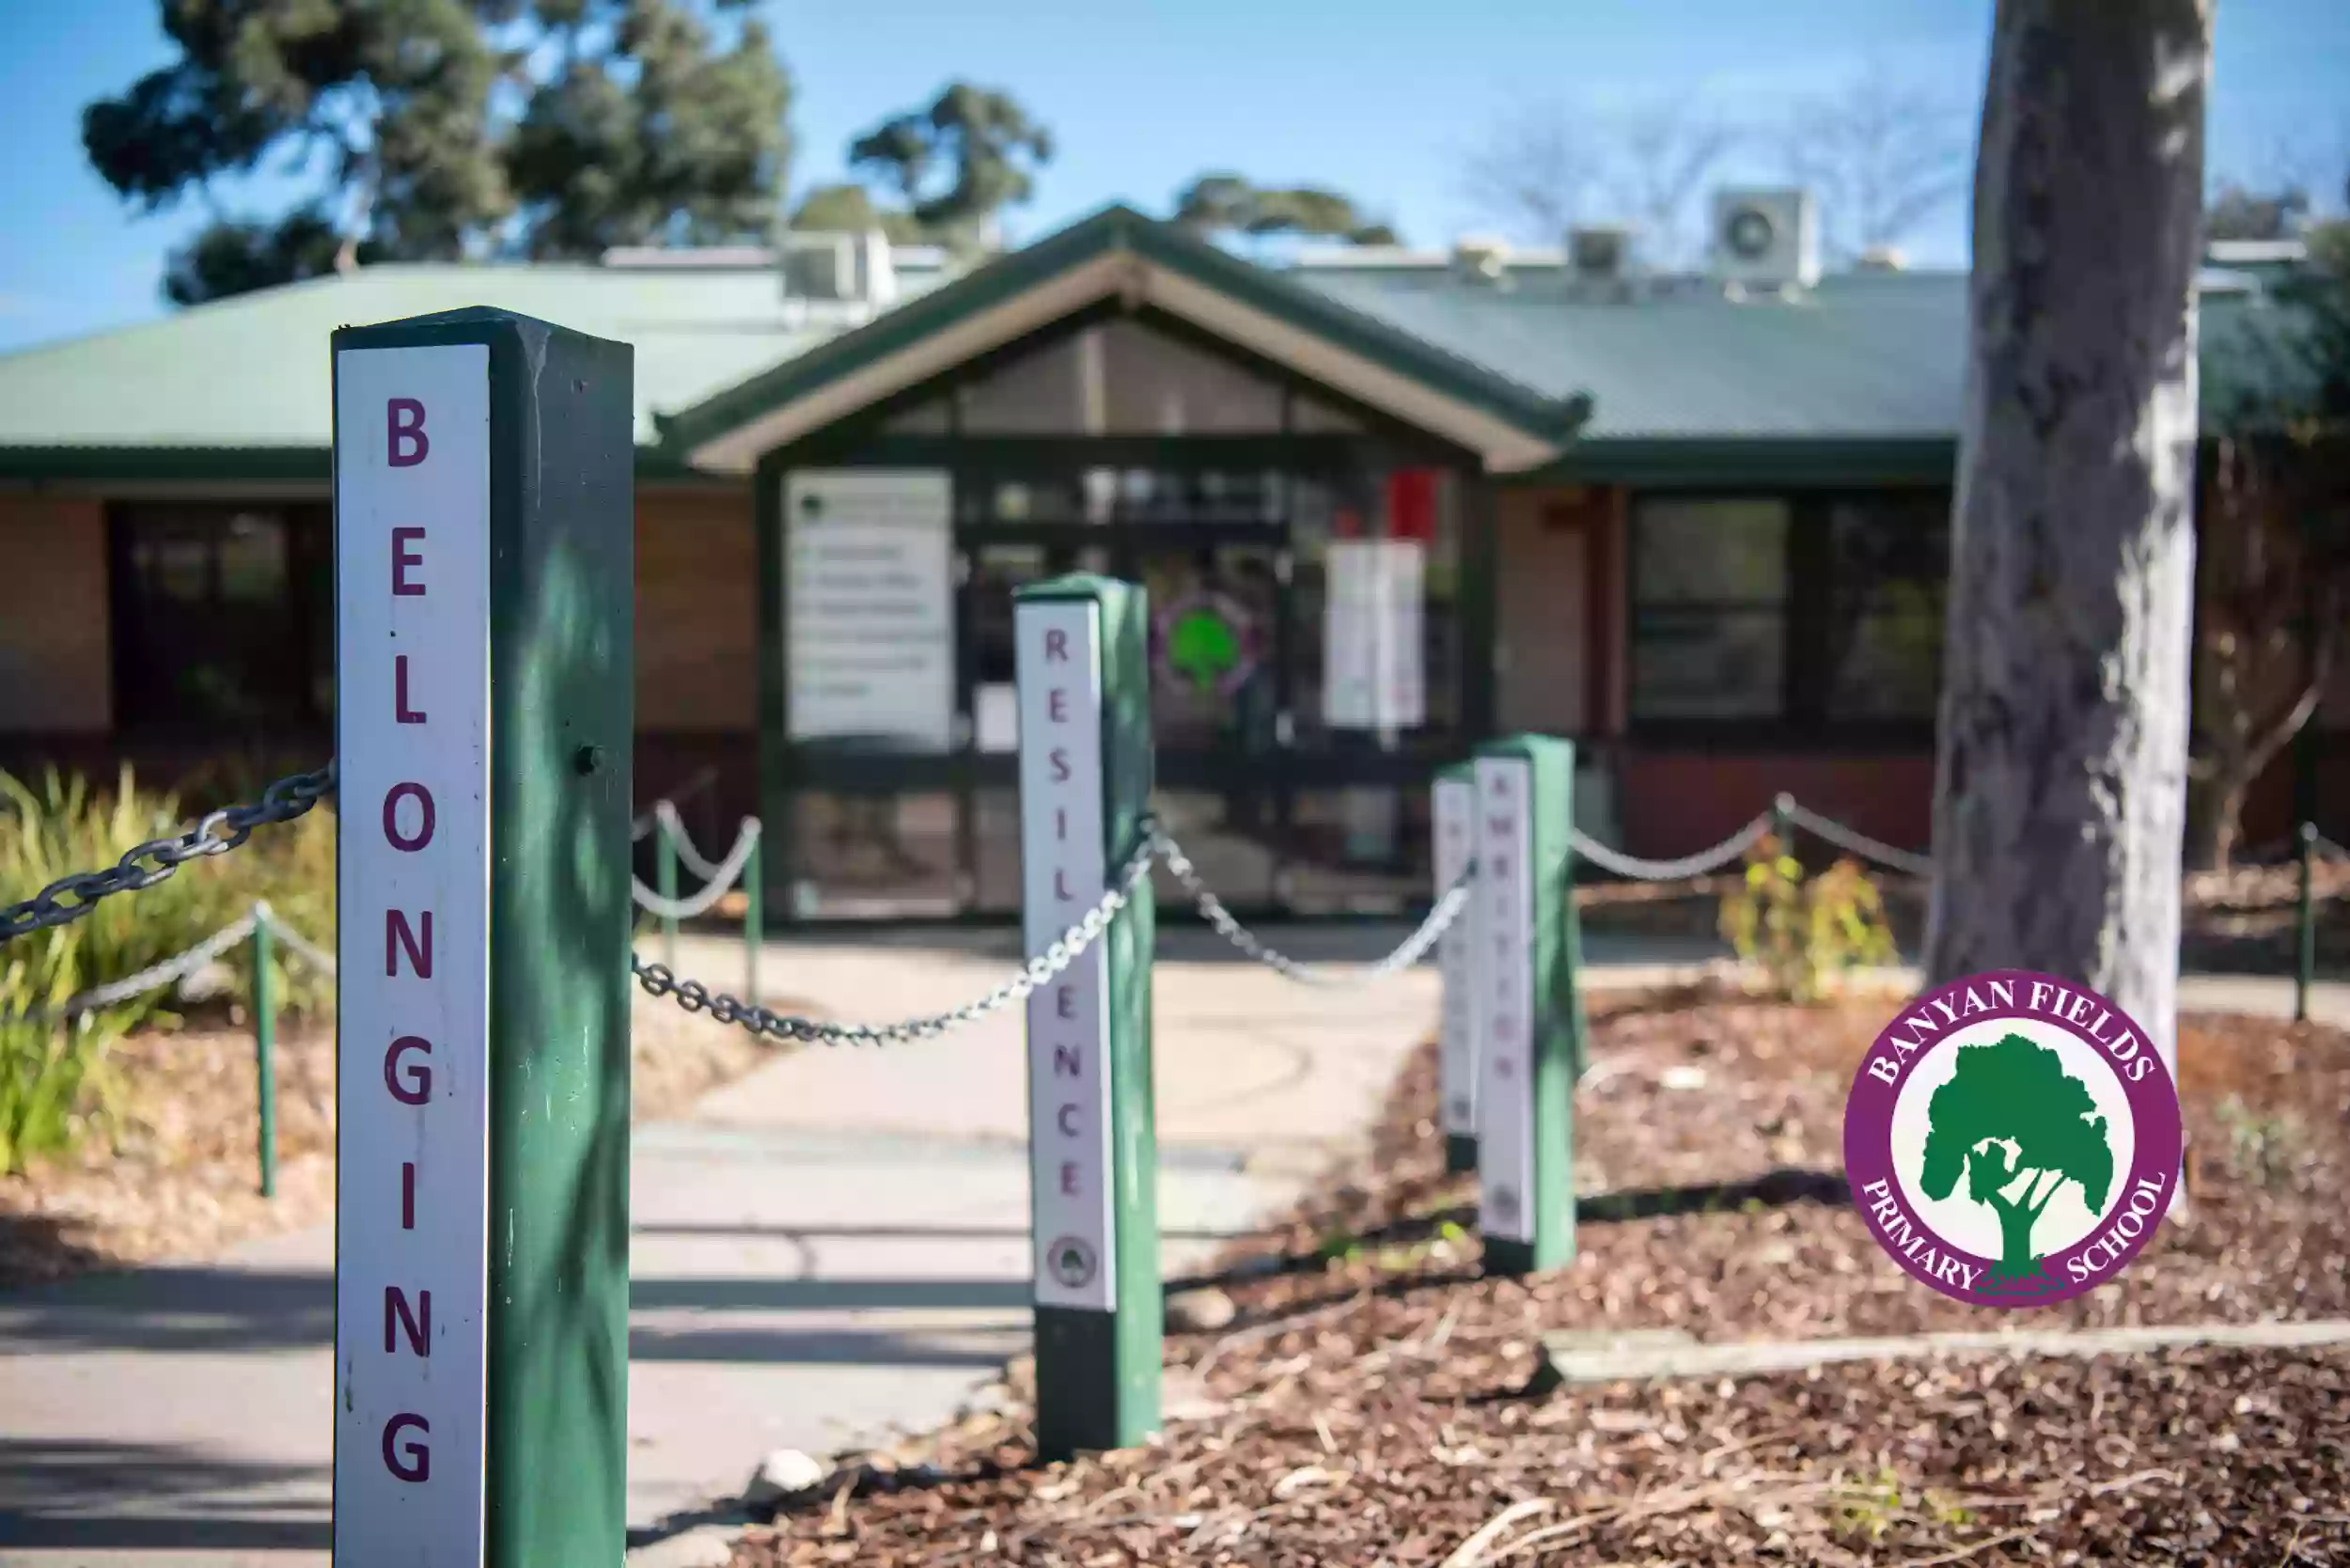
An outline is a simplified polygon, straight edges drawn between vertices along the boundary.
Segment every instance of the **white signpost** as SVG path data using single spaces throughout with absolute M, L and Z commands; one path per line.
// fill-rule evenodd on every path
M 1026 1000 L 1036 1300 L 1042 1305 L 1116 1310 L 1115 1204 L 1111 1183 L 1111 1075 L 1108 1056 L 1107 943 L 1097 943 Z M 1015 612 L 1026 952 L 1038 956 L 1085 915 L 1105 888 L 1100 609 L 1093 603 L 1068 600 L 1019 604 Z
M 784 500 L 788 726 L 792 738 L 876 737 L 925 751 L 945 752 L 953 745 L 955 714 L 951 478 L 943 470 L 794 470 L 786 478 Z
M 484 1536 L 488 1168 L 490 349 L 470 344 L 340 350 L 336 364 L 338 848 L 338 1164 L 334 1484 L 337 1562 L 478 1563 Z
M 1484 1235 L 1531 1244 L 1535 1236 L 1534 994 L 1532 969 L 1531 766 L 1515 757 L 1480 756 L 1475 760 L 1478 939 L 1485 949 L 1480 971 L 1484 1053 L 1479 1096 L 1480 1225 Z
M 1438 951 L 1442 1001 L 1440 1019 L 1440 1127 L 1447 1139 L 1447 1168 L 1457 1171 L 1475 1168 L 1479 1077 L 1483 1066 L 1478 1023 L 1480 1004 L 1480 973 L 1487 950 L 1478 936 L 1482 905 L 1472 889 L 1469 904 L 1441 939 Z M 1440 900 L 1459 880 L 1476 857 L 1476 795 L 1474 773 L 1469 767 L 1441 770 L 1432 786 L 1434 891 Z

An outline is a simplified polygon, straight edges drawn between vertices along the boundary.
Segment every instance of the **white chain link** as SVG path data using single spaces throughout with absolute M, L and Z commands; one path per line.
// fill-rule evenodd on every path
M 1118 878 L 1090 910 L 1042 952 L 1030 958 L 1017 975 L 977 1000 L 944 1013 L 886 1025 L 843 1025 L 776 1013 L 689 980 L 681 980 L 664 964 L 647 963 L 632 953 L 631 971 L 645 993 L 655 997 L 671 996 L 689 1012 L 707 1011 L 719 1024 L 739 1024 L 756 1036 L 829 1044 L 891 1044 L 932 1038 L 1021 1001 L 1059 975 L 1107 931 L 1148 875 L 1159 843 L 1154 829 L 1148 829 Z
M 1418 928 L 1399 948 L 1371 964 L 1344 970 L 1306 964 L 1277 950 L 1246 929 L 1202 881 L 1191 860 L 1175 840 L 1162 833 L 1153 839 L 1168 868 L 1214 930 L 1245 955 L 1302 984 L 1336 988 L 1368 984 L 1415 965 L 1465 909 L 1475 870 L 1473 864 L 1448 888 Z
M 1738 859 L 1771 828 L 1770 817 L 1761 814 L 1722 842 L 1695 854 L 1671 860 L 1647 859 L 1614 849 L 1577 830 L 1571 832 L 1574 853 L 1612 874 L 1637 880 L 1662 882 L 1684 880 L 1707 874 Z
M 1927 856 L 1904 851 L 1860 833 L 1800 806 L 1791 797 L 1781 797 L 1781 805 L 1790 822 L 1810 831 L 1830 844 L 1896 870 L 1922 878 L 1930 878 L 1934 873 L 1933 864 Z
M 709 909 L 734 886 L 761 833 L 757 819 L 745 819 L 725 861 L 713 864 L 695 853 L 687 868 L 709 881 L 699 892 L 682 900 L 666 900 L 632 874 L 632 891 L 635 902 L 656 917 L 679 919 L 694 918 Z M 681 861 L 686 860 L 686 845 L 682 836 L 673 841 L 679 845 Z M 669 810 L 666 801 L 657 810 Z
M 2313 859 L 2350 862 L 2350 849 L 2346 849 L 2311 826 L 2309 832 L 2309 837 Z
M 706 881 L 719 876 L 724 861 L 714 862 L 702 855 L 688 834 L 673 802 L 665 799 L 656 803 L 654 813 L 656 820 L 666 826 L 681 865 L 694 875 Z M 756 836 L 759 830 L 757 819 L 746 819 L 738 830 L 736 848 L 741 849 L 744 833 Z

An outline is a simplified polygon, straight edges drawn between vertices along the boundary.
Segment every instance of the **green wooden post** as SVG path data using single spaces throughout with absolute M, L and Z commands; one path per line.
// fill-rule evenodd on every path
M 1480 907 L 1472 886 L 1471 901 L 1439 943 L 1441 991 L 1439 1054 L 1440 1127 L 1445 1139 L 1447 1171 L 1457 1173 L 1477 1169 L 1477 1098 L 1482 1053 L 1479 1026 L 1479 965 L 1482 961 L 1476 927 Z M 1475 858 L 1475 776 L 1473 764 L 1464 763 L 1439 769 L 1433 783 L 1431 808 L 1434 890 L 1440 900 Z
M 337 1563 L 411 1561 L 510 1568 L 619 1562 L 625 1550 L 631 765 L 633 744 L 633 351 L 502 310 L 470 308 L 335 334 L 339 947 L 337 1230 L 334 1554 Z
M 2296 954 L 2294 1021 L 2306 1022 L 2310 1015 L 2310 1000 L 2315 970 L 2314 873 L 2318 830 L 2314 821 L 2304 821 L 2298 825 L 2297 845 L 2299 879 L 2296 917 Z
M 259 1196 L 274 1200 L 276 1188 L 276 1148 L 274 1067 L 275 1000 L 273 969 L 273 941 L 267 903 L 257 901 L 253 908 L 254 928 L 252 949 L 258 1121 L 257 1143 Z
M 1027 1000 L 1038 1452 L 1043 1461 L 1140 1443 L 1159 1423 L 1164 1306 L 1158 1259 L 1151 1035 L 1151 972 L 1155 914 L 1147 880 L 1096 944 Z M 1029 586 L 1014 595 L 1026 950 L 1036 955 L 1086 916 L 1144 840 L 1152 774 L 1145 592 L 1135 586 L 1080 574 Z
M 763 941 L 763 830 L 758 819 L 751 819 L 747 826 L 753 837 L 743 872 L 746 900 L 744 927 L 745 955 L 744 1000 L 755 1006 L 759 1004 L 760 950 Z
M 1515 1277 L 1559 1267 L 1574 1257 L 1572 1113 L 1573 1085 L 1584 1055 L 1582 1015 L 1576 982 L 1580 941 L 1572 901 L 1573 747 L 1569 742 L 1540 736 L 1514 736 L 1480 747 L 1476 762 L 1480 942 L 1485 943 L 1483 1019 L 1486 1049 L 1479 1118 L 1480 1222 L 1487 1271 Z
M 673 905 L 677 900 L 678 856 L 675 837 L 670 826 L 670 812 L 656 812 L 657 852 L 657 892 L 665 902 Z M 666 909 L 660 916 L 663 964 L 674 973 L 677 965 L 678 921 L 672 909 Z

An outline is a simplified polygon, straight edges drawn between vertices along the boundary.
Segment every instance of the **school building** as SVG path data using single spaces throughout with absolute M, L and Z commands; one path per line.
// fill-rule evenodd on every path
M 1005 916 L 1019 899 L 1010 605 L 1018 585 L 1079 568 L 1143 582 L 1151 594 L 1161 815 L 1236 909 L 1308 915 L 1391 910 L 1427 898 L 1429 773 L 1495 733 L 1531 729 L 1578 742 L 1578 821 L 1636 854 L 1670 855 L 1716 841 L 1784 790 L 1882 839 L 1926 842 L 1949 525 L 1966 351 L 1966 276 L 1883 259 L 1824 272 L 1801 192 L 1721 192 L 1710 262 L 1686 275 L 1645 271 L 1621 230 L 1579 229 L 1558 251 L 1351 249 L 1262 266 L 1120 207 L 977 265 L 870 236 L 791 234 L 773 250 L 614 252 L 596 264 L 379 265 L 0 357 L 0 768 L 136 766 L 153 783 L 316 764 L 333 735 L 329 331 L 464 306 L 503 306 L 635 345 L 638 799 L 672 794 L 711 854 L 747 812 L 767 822 L 769 885 L 791 918 Z M 2266 309 L 2277 250 L 2237 246 L 2203 280 L 2206 409 L 2228 386 L 2227 344 Z M 2350 689 L 2329 701 L 2314 751 L 2322 798 L 2350 800 Z M 2281 834 L 2293 797 L 2281 765 L 2255 796 L 2250 841 Z

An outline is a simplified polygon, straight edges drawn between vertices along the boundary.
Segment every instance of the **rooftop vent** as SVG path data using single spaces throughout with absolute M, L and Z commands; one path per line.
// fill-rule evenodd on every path
M 794 232 L 784 234 L 780 246 L 784 290 L 788 297 L 887 306 L 896 300 L 898 290 L 891 246 L 881 231 L 859 233 Z
M 1499 237 L 1485 235 L 1468 235 L 1457 240 L 1453 251 L 1454 269 L 1471 281 L 1498 285 L 1507 279 L 1511 249 L 1507 242 Z
M 1863 250 L 1855 262 L 1856 270 L 1864 272 L 1895 273 L 1905 271 L 1907 265 L 1905 254 L 1898 247 L 1888 245 L 1874 245 Z
M 1633 237 L 1631 229 L 1622 226 L 1585 226 L 1568 230 L 1567 253 L 1572 274 L 1577 281 L 1591 283 L 1614 283 L 1623 281 L 1632 269 Z
M 1811 287 L 1820 275 L 1817 208 L 1810 192 L 1793 188 L 1722 189 L 1714 198 L 1711 253 L 1714 277 L 1727 285 L 1738 285 L 1742 292 Z

